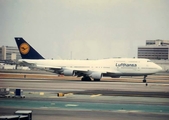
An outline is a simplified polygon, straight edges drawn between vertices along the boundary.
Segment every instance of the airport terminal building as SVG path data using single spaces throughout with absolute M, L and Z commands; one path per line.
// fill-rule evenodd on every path
M 21 59 L 21 58 L 18 48 L 13 46 L 4 46 L 0 47 L 0 60 L 16 60 Z
M 142 46 L 138 47 L 138 58 L 145 58 L 155 60 L 168 60 L 169 58 L 169 40 L 161 40 L 157 39 L 159 40 L 146 40 L 146 46 Z
M 159 40 L 146 40 L 146 46 L 139 46 L 138 49 L 138 58 L 145 58 L 150 59 L 155 63 L 159 65 L 164 69 L 162 70 L 169 71 L 169 40 L 163 40 L 157 39 Z

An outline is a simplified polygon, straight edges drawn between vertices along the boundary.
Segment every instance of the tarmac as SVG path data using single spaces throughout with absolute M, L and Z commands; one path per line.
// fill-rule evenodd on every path
M 80 81 L 80 78 L 67 77 L 61 76 L 48 75 L 34 74 L 28 77 L 24 77 L 27 73 L 0 73 L 0 88 L 10 88 L 10 96 L 14 95 L 14 90 L 17 88 L 23 89 L 23 93 L 27 98 L 0 98 L 0 115 L 6 115 L 13 114 L 15 110 L 25 109 L 28 110 L 33 110 L 33 120 L 57 119 L 66 120 L 72 119 L 73 120 L 81 120 L 85 119 L 92 120 L 114 120 L 112 119 L 119 120 L 125 119 L 127 120 L 131 119 L 146 120 L 154 119 L 155 120 L 168 120 L 169 116 L 169 74 L 160 74 L 148 76 L 147 80 L 149 85 L 147 87 L 142 81 L 143 77 L 136 77 L 110 78 L 103 78 L 103 80 L 99 82 L 90 81 L 90 82 Z M 58 97 L 58 93 L 62 93 L 65 95 Z M 16 77 L 18 74 L 21 76 L 17 78 Z M 44 77 L 46 76 L 54 76 L 52 77 Z M 6 77 L 3 76 L 6 74 Z M 13 76 L 13 78 L 10 77 Z

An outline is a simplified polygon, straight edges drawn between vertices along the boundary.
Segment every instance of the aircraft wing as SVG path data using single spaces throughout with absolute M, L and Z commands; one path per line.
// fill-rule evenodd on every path
M 46 68 L 56 70 L 61 70 L 62 68 L 63 67 L 51 66 L 42 64 L 30 63 L 29 61 L 25 60 L 19 60 L 18 63 L 20 65 L 24 65 L 29 67 L 36 68 L 36 67 L 39 68 L 44 68 L 45 69 Z
M 55 70 L 56 74 L 58 70 L 58 72 L 59 72 L 63 71 L 62 72 L 65 70 L 68 70 L 73 71 L 77 74 L 75 75 L 78 76 L 89 75 L 94 72 L 98 72 L 108 74 L 117 74 L 122 73 L 116 70 L 111 71 L 107 70 L 102 71 L 104 70 L 100 70 L 94 71 L 96 70 L 90 70 L 86 68 L 87 69 L 82 68 L 84 69 L 79 68 L 81 69 L 77 68 L 71 68 L 65 67 L 67 68 L 58 66 L 53 66 L 41 65 L 39 64 L 35 66 L 38 66 L 36 67 L 43 68 L 47 68 L 53 70 Z
M 111 70 L 107 69 L 109 70 L 104 69 L 106 70 L 96 70 L 98 71 L 93 70 L 90 72 L 97 72 L 109 74 L 117 74 L 122 73 L 116 70 L 109 71 Z
M 81 76 L 85 75 L 89 75 L 93 73 L 94 72 L 98 72 L 104 74 L 118 74 L 122 73 L 116 70 L 111 71 L 107 70 L 102 71 L 104 70 L 100 70 L 94 71 L 96 70 L 91 70 L 85 69 L 87 70 L 81 69 L 82 70 L 78 69 L 72 69 L 75 73 L 76 71 L 76 75 L 80 77 Z
M 33 65 L 32 63 L 27 63 L 29 62 L 19 60 L 17 63 L 19 65 L 29 66 L 29 67 Z
M 109 74 L 120 74 L 122 72 L 115 70 L 111 71 L 106 72 Z
M 57 69 L 60 70 L 63 68 L 61 67 L 57 66 L 59 67 L 54 66 L 50 66 L 37 64 L 36 67 L 41 68 L 47 68 L 57 70 Z

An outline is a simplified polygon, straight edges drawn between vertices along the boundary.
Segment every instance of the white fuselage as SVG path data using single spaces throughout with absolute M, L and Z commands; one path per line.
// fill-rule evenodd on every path
M 153 74 L 162 70 L 162 68 L 156 64 L 152 62 L 148 59 L 127 58 L 126 58 L 114 58 L 110 59 L 92 60 L 34 60 L 22 59 L 19 61 L 24 61 L 28 63 L 32 63 L 36 65 L 38 67 L 51 68 L 62 69 L 62 71 L 67 70 L 79 71 L 86 72 L 86 74 L 90 75 L 93 72 L 98 72 L 103 74 L 103 76 L 108 76 L 112 77 L 121 76 L 137 76 L 148 75 Z

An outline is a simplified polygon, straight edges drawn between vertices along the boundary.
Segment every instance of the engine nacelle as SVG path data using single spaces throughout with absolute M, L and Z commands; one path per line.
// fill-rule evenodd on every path
M 74 76 L 74 71 L 72 70 L 64 70 L 62 73 L 66 76 Z
M 90 78 L 91 77 L 94 79 L 101 79 L 102 77 L 102 73 L 100 72 L 92 72 L 94 73 L 90 74 Z

